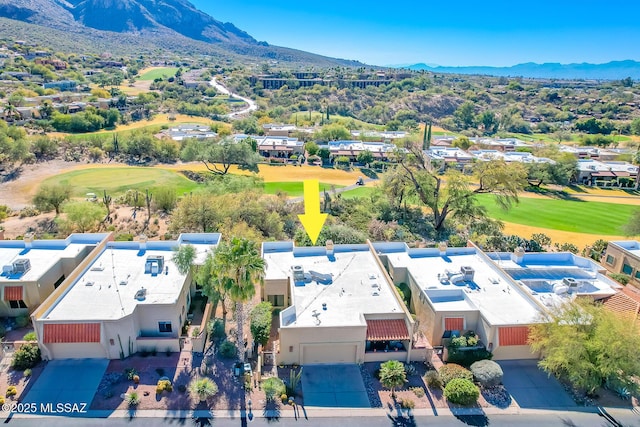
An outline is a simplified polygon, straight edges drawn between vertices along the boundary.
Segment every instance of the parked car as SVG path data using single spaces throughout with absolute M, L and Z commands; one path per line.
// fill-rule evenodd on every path
M 356 180 L 356 185 L 364 185 L 364 181 L 362 177 L 358 177 L 357 182 Z

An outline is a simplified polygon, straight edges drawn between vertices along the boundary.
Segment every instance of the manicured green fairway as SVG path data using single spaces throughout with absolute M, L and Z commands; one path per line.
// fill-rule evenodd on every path
M 493 196 L 487 195 L 478 195 L 478 201 L 487 208 L 490 217 L 508 222 L 551 229 L 590 234 L 615 235 L 623 235 L 621 228 L 627 222 L 634 211 L 638 210 L 639 206 L 586 201 L 527 198 L 520 198 L 520 203 L 508 211 L 502 210 L 494 201 Z
M 137 167 L 115 167 L 111 168 L 95 168 L 83 169 L 58 175 L 45 180 L 42 184 L 69 184 L 73 189 L 73 196 L 82 197 L 88 192 L 96 193 L 100 197 L 105 189 L 112 196 L 124 193 L 127 189 L 137 189 L 143 191 L 147 189 L 151 190 L 161 187 L 175 188 L 177 194 L 181 195 L 196 189 L 199 185 L 176 172 L 164 169 Z
M 299 197 L 303 196 L 303 182 L 265 182 L 264 185 L 264 192 L 268 194 L 277 194 L 278 192 L 282 192 L 286 193 L 291 197 Z M 325 190 L 330 191 L 332 187 L 337 188 L 341 188 L 341 185 L 334 185 L 320 182 L 320 192 Z
M 341 197 L 347 199 L 363 197 L 368 197 L 372 194 L 375 189 L 374 187 L 359 187 L 354 189 L 346 191 L 342 193 L 341 192 Z
M 160 68 L 148 71 L 140 76 L 139 79 L 144 81 L 153 80 L 157 78 L 167 78 L 175 76 L 176 72 L 178 71 L 178 67 L 163 67 L 165 68 Z

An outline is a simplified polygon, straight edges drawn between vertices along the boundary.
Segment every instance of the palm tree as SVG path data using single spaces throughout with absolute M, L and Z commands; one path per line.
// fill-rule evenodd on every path
M 244 327 L 244 303 L 252 298 L 255 294 L 255 282 L 263 280 L 265 263 L 258 250 L 256 243 L 245 238 L 233 237 L 230 242 L 224 242 L 219 245 L 215 253 L 215 263 L 219 268 L 220 275 L 231 279 L 229 293 L 230 299 L 236 303 L 236 318 L 237 322 L 236 341 L 240 360 L 245 361 L 243 325 Z
M 395 400 L 395 388 L 402 386 L 403 384 L 407 382 L 405 369 L 403 363 L 395 360 L 391 360 L 381 364 L 379 377 L 382 385 L 391 390 L 391 395 Z
M 214 305 L 213 310 L 215 314 L 218 302 L 222 303 L 223 317 L 223 322 L 226 323 L 227 311 L 227 297 L 234 282 L 232 278 L 224 275 L 224 270 L 225 266 L 217 262 L 212 252 L 209 252 L 202 266 L 198 269 L 197 282 L 202 285 L 202 291 Z

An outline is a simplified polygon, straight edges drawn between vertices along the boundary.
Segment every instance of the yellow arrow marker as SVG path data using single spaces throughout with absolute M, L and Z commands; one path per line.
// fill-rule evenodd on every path
M 304 190 L 304 198 L 305 214 L 298 215 L 301 222 L 311 241 L 315 245 L 328 214 L 324 214 L 320 212 L 319 180 L 303 180 Z

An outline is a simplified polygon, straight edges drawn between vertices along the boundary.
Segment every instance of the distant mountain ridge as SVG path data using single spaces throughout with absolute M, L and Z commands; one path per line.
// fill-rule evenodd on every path
M 27 40 L 43 39 L 34 25 L 68 33 L 67 41 L 57 35 L 48 44 L 60 46 L 91 44 L 95 50 L 128 51 L 139 48 L 145 50 L 162 48 L 183 54 L 194 53 L 240 58 L 245 60 L 254 61 L 259 59 L 327 66 L 362 66 L 360 62 L 327 57 L 293 49 L 269 45 L 265 42 L 260 42 L 231 23 L 223 23 L 199 10 L 187 0 L 0 0 L 0 19 L 5 18 L 12 21 L 0 22 L 0 37 L 20 37 Z M 15 23 L 12 29 L 11 22 Z
M 456 67 L 438 66 L 433 67 L 423 63 L 415 64 L 405 67 L 397 67 L 415 70 L 424 70 L 439 73 L 464 74 L 472 74 L 514 77 L 572 79 L 614 80 L 629 77 L 635 80 L 640 80 L 640 62 L 632 60 L 625 60 L 621 61 L 613 61 L 602 64 L 580 63 L 563 64 L 557 63 L 527 63 L 519 64 L 509 67 L 471 66 Z

